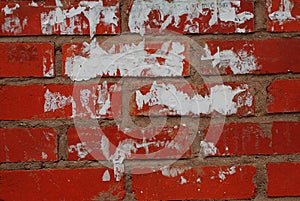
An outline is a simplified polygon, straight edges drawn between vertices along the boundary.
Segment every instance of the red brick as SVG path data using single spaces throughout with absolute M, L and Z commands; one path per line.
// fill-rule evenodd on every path
M 293 72 L 298 73 L 300 72 L 300 59 L 297 54 L 300 50 L 300 39 L 296 38 L 282 38 L 280 39 L 252 40 L 229 40 L 231 41 L 222 40 L 206 41 L 206 47 L 205 45 L 206 54 L 203 55 L 201 59 L 205 65 L 199 69 L 202 74 L 269 74 Z M 208 61 L 207 65 L 204 61 Z M 215 65 L 211 62 L 217 63 Z
M 27 200 L 38 201 L 43 200 L 47 201 L 58 200 L 71 200 L 69 201 L 78 200 L 90 200 L 94 199 L 107 200 L 115 199 L 120 200 L 125 197 L 124 181 L 116 182 L 113 178 L 113 171 L 105 168 L 90 168 L 86 169 L 63 169 L 41 170 L 12 170 L 14 171 L 6 170 L 0 170 L 0 199 L 5 200 Z M 107 170 L 110 175 L 110 181 L 103 181 L 103 176 Z
M 54 0 L 36 3 L 36 6 L 32 6 L 31 1 L 23 1 L 19 1 L 15 3 L 11 2 L 0 2 L 0 8 L 9 8 L 8 12 L 2 9 L 0 12 L 0 21 L 1 27 L 0 35 L 5 36 L 34 35 L 83 35 L 90 34 L 90 25 L 88 20 L 83 13 L 79 12 L 72 17 L 67 17 L 61 12 L 66 11 L 72 15 L 73 13 L 69 10 L 79 8 L 80 2 L 72 0 L 60 1 L 63 5 L 56 4 Z M 114 15 L 107 15 L 105 20 L 104 12 L 100 12 L 100 14 L 94 14 L 97 18 L 96 20 L 92 20 L 95 25 L 95 34 L 113 34 L 120 33 L 120 21 L 119 4 L 115 1 L 104 0 L 103 4 L 105 9 L 111 9 L 116 18 L 113 24 L 108 18 Z M 15 10 L 11 10 L 11 8 L 16 8 Z M 59 18 L 61 17 L 65 17 L 67 19 Z M 88 11 L 87 7 L 84 11 Z M 100 22 L 97 24 L 97 20 Z M 108 22 L 104 21 L 108 19 Z
M 271 124 L 265 124 L 264 126 L 261 124 L 248 122 L 250 123 L 233 123 L 222 125 L 211 125 L 206 128 L 205 134 L 205 138 L 202 143 L 201 147 L 204 154 L 206 153 L 210 156 L 238 156 L 243 155 L 266 154 L 295 154 L 300 153 L 300 141 L 298 133 L 300 126 L 300 122 L 273 122 L 271 129 Z M 213 146 L 207 146 L 211 142 Z M 216 148 L 213 153 L 212 147 Z
M 300 153 L 300 137 L 299 133 L 300 127 L 300 122 L 275 122 L 273 123 L 272 132 L 272 145 L 274 152 L 281 154 L 296 154 Z
M 37 161 L 56 161 L 57 159 L 56 131 L 54 129 L 44 128 L 0 128 L 0 162 L 14 162 Z
M 131 150 L 127 158 L 128 159 L 152 159 L 175 158 L 190 157 L 191 155 L 190 145 L 193 143 L 187 127 L 180 126 L 145 129 L 128 129 L 128 131 L 121 130 L 116 126 L 107 126 L 109 127 L 93 128 L 73 127 L 68 130 L 68 147 L 69 151 L 68 160 L 109 160 L 115 153 L 117 148 L 121 149 L 120 145 L 127 144 L 134 147 L 137 150 Z
M 216 114 L 245 116 L 254 114 L 254 99 L 248 84 L 234 83 L 214 84 L 194 86 L 184 83 L 171 83 L 153 82 L 152 85 L 146 85 L 137 89 L 131 101 L 130 115 L 138 115 L 147 116 L 151 114 L 154 115 L 184 116 L 193 115 L 212 115 Z M 215 101 L 210 101 L 211 98 Z
M 272 136 L 268 136 L 266 132 L 263 129 L 260 124 L 254 123 L 229 123 L 231 124 L 219 125 L 212 125 L 208 126 L 205 132 L 205 143 L 201 146 L 204 152 L 210 150 L 206 150 L 205 144 L 209 143 L 213 143 L 216 148 L 216 153 L 209 155 L 220 156 L 238 156 L 243 155 L 264 154 L 268 154 L 272 153 Z
M 267 14 L 268 18 L 267 23 L 267 31 L 272 32 L 299 32 L 300 30 L 300 20 L 298 16 L 300 15 L 300 2 L 297 0 L 284 0 L 286 1 L 278 0 L 267 0 L 266 4 L 267 10 Z
M 2 111 L 0 115 L 0 120 L 41 119 L 68 118 L 108 118 L 120 116 L 121 106 L 121 98 L 120 87 L 114 84 L 90 85 L 70 85 L 52 84 L 50 85 L 35 85 L 15 86 L 9 85 L 5 86 L 1 86 L 0 95 L 1 95 L 0 102 L 0 107 Z M 102 106 L 100 103 L 95 104 L 94 101 L 97 100 L 101 101 L 98 96 L 100 92 L 97 88 L 101 86 L 102 90 L 102 94 L 100 98 L 104 98 L 105 104 L 109 98 L 111 102 L 107 110 L 104 109 L 106 105 Z M 86 93 L 87 95 L 81 97 L 86 97 L 86 99 L 81 99 L 80 93 Z M 103 113 L 100 112 L 102 108 Z M 74 110 L 71 110 L 73 106 Z
M 54 62 L 54 47 L 52 43 L 0 43 L 0 77 L 55 77 Z
M 194 167 L 192 168 L 185 167 L 175 170 L 179 167 L 171 167 L 173 177 L 171 176 L 163 176 L 169 171 L 159 171 L 146 174 L 142 174 L 145 169 L 137 169 L 133 170 L 132 181 L 132 189 L 135 195 L 138 200 L 182 200 L 227 199 L 249 199 L 254 197 L 255 187 L 252 181 L 256 171 L 255 167 L 248 165 L 246 166 L 231 167 L 221 166 Z M 152 171 L 151 169 L 146 171 Z
M 224 2 L 221 4 L 216 5 L 210 2 L 211 3 L 192 1 L 194 3 L 182 1 L 148 1 L 145 0 L 141 1 L 132 1 L 131 7 L 129 13 L 129 20 L 128 25 L 130 31 L 136 33 L 169 31 L 186 34 L 189 33 L 246 33 L 254 31 L 254 5 L 252 1 L 244 0 L 239 1 L 240 5 L 229 2 Z M 247 11 L 247 20 L 241 16 L 240 22 L 238 19 L 239 14 L 242 15 Z M 231 14 L 231 18 L 227 18 Z M 217 7 L 217 10 L 212 8 Z M 223 16 L 227 14 L 227 17 Z M 213 18 L 215 15 L 216 19 Z
M 67 77 L 67 76 L 74 80 L 90 79 L 96 77 L 118 77 L 122 76 L 127 77 L 168 77 L 189 76 L 189 56 L 188 52 L 189 48 L 187 43 L 181 42 L 175 40 L 163 42 L 147 41 L 148 40 L 132 43 L 125 43 L 120 41 L 104 43 L 99 43 L 93 40 L 90 44 L 86 43 L 78 43 L 66 44 L 62 47 L 63 61 L 62 60 L 63 66 L 62 74 Z M 91 48 L 87 51 L 87 47 Z M 103 51 L 103 54 L 98 53 Z M 77 78 L 74 76 L 79 75 Z M 95 63 L 99 63 L 96 66 Z
M 298 90 L 300 86 L 300 79 L 292 79 L 290 80 L 277 80 L 272 83 L 267 89 L 268 93 L 268 104 L 267 109 L 268 113 L 273 113 L 294 112 L 300 112 L 300 90 Z
M 298 162 L 287 162 L 283 163 L 271 163 L 267 164 L 268 178 L 267 194 L 271 197 L 295 196 L 300 196 L 300 163 Z

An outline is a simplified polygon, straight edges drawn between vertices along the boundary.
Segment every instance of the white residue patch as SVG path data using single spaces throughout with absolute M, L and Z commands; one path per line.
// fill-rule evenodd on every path
M 236 169 L 235 166 L 233 166 L 231 167 L 225 171 L 221 170 L 219 171 L 218 176 L 220 180 L 220 182 L 224 181 L 226 179 L 226 175 L 232 175 L 236 173 Z
M 17 4 L 15 6 L 10 8 L 7 4 L 3 9 L 2 7 L 2 10 L 6 16 L 7 15 L 13 14 L 13 11 L 21 7 L 19 6 L 21 5 Z
M 75 145 L 70 145 L 68 149 L 69 153 L 73 153 L 75 150 L 77 153 L 78 157 L 82 159 L 86 157 L 91 151 L 92 150 L 88 150 L 86 147 L 86 142 L 80 142 L 82 143 L 78 143 Z
M 288 20 L 292 20 L 296 19 L 292 16 L 292 10 L 294 6 L 294 4 L 289 0 L 281 0 L 280 6 L 278 10 L 274 12 L 269 14 L 269 18 L 273 21 L 279 21 L 281 25 L 284 21 Z M 269 11 L 272 6 L 272 2 L 270 6 L 269 4 Z
M 62 9 L 63 5 L 60 0 L 56 0 L 56 9 L 49 12 L 44 12 L 40 14 L 41 22 L 41 28 L 43 34 L 52 34 L 52 30 L 56 31 L 60 30 L 62 34 L 74 34 L 75 29 L 81 30 L 81 23 L 79 19 L 79 15 L 83 13 L 84 16 L 88 19 L 90 31 L 90 36 L 92 39 L 95 33 L 97 25 L 102 22 L 106 25 L 112 26 L 113 31 L 118 24 L 119 18 L 115 15 L 118 11 L 118 4 L 114 6 L 104 6 L 102 0 L 94 1 L 83 1 L 79 2 L 78 7 L 73 7 L 70 9 Z M 71 20 L 68 26 L 67 24 L 67 19 Z M 103 18 L 100 17 L 103 16 Z
M 218 24 L 218 20 L 225 22 L 233 22 L 237 24 L 242 24 L 247 21 L 254 17 L 253 13 L 245 11 L 238 13 L 238 8 L 240 7 L 241 1 L 239 0 L 208 0 L 204 1 L 194 0 L 175 0 L 171 1 L 161 0 L 151 0 L 147 1 L 143 0 L 134 0 L 131 10 L 129 14 L 129 21 L 128 23 L 130 31 L 136 33 L 140 33 L 142 36 L 146 31 L 146 29 L 151 27 L 145 25 L 150 21 L 149 14 L 154 10 L 158 12 L 160 17 L 158 21 L 162 21 L 159 23 L 155 21 L 156 25 L 160 25 L 162 31 L 163 30 L 170 25 L 178 28 L 181 21 L 182 16 L 186 15 L 186 19 L 184 23 L 184 31 L 187 31 L 191 33 L 199 33 L 201 26 L 196 22 L 195 24 L 194 20 L 210 15 L 209 24 L 211 26 Z
M 187 181 L 182 175 L 181 177 L 181 182 L 179 183 L 183 184 L 186 184 L 187 182 Z
M 13 33 L 13 34 L 17 34 L 22 32 L 24 26 L 25 27 L 27 25 L 27 21 L 25 19 L 22 23 L 18 17 L 12 16 L 14 17 L 6 17 L 4 18 L 4 22 L 1 27 L 2 28 L 2 32 Z
M 189 167 L 185 167 L 181 168 L 177 167 L 171 167 L 167 166 L 162 168 L 161 169 L 162 175 L 169 177 L 175 177 L 181 174 L 187 170 L 192 169 Z
M 148 42 L 142 41 L 137 44 L 122 44 L 114 45 L 107 51 L 100 47 L 99 43 L 94 39 L 90 44 L 84 43 L 84 47 L 82 51 L 82 55 L 89 55 L 85 57 L 77 55 L 66 58 L 65 65 L 65 72 L 73 80 L 79 81 L 86 80 L 100 76 L 107 75 L 112 76 L 116 76 L 119 71 L 120 76 L 181 76 L 183 71 L 185 58 L 184 54 L 185 48 L 184 44 L 177 42 L 168 41 L 163 43 L 156 51 L 155 53 L 150 54 L 145 49 Z M 163 63 L 159 62 L 158 58 L 165 59 Z
M 166 107 L 159 112 L 164 112 L 166 108 L 170 114 L 179 115 L 184 115 L 193 114 L 197 115 L 204 114 L 210 114 L 215 111 L 221 114 L 226 115 L 236 114 L 238 108 L 243 106 L 243 103 L 239 104 L 234 101 L 233 100 L 235 96 L 246 90 L 244 86 L 240 86 L 233 90 L 231 86 L 223 85 L 216 85 L 210 88 L 210 92 L 209 95 L 202 96 L 196 93 L 193 97 L 182 91 L 177 90 L 173 84 L 156 83 L 154 80 L 149 92 L 144 95 L 142 93 L 139 89 L 136 92 L 136 97 L 135 101 L 139 111 L 145 106 L 143 105 L 154 106 L 158 105 Z
M 47 159 L 48 157 L 48 155 L 44 152 L 42 152 L 41 157 L 42 155 L 42 159 Z
M 32 2 L 28 4 L 29 6 L 34 7 L 38 7 L 38 4 L 36 2 L 32 1 Z
M 43 57 L 43 75 L 46 77 L 53 77 L 54 75 L 54 68 L 53 55 L 51 51 L 44 52 L 46 53 L 46 56 Z
M 67 97 L 62 95 L 58 92 L 51 92 L 48 88 L 44 95 L 45 100 L 44 107 L 44 112 L 53 112 L 56 110 L 64 108 L 68 105 L 72 106 L 72 118 L 78 117 L 82 118 L 85 117 L 89 117 L 93 119 L 101 118 L 103 116 L 111 114 L 109 110 L 111 105 L 110 106 L 111 97 L 110 93 L 114 91 L 120 90 L 116 84 L 109 86 L 106 81 L 100 85 L 94 86 L 89 89 L 78 89 L 80 96 L 75 98 L 72 96 Z
M 110 181 L 110 174 L 108 170 L 106 170 L 103 175 L 102 177 L 102 181 Z
M 215 143 L 210 142 L 202 141 L 200 142 L 200 146 L 204 156 L 213 155 L 215 155 L 217 153 L 217 149 L 214 144 Z
M 221 52 L 219 47 L 217 47 L 217 51 L 213 56 L 207 44 L 206 43 L 204 50 L 205 50 L 205 56 L 202 56 L 201 59 L 202 60 L 206 61 L 211 59 L 213 68 L 217 67 L 220 68 L 224 68 L 229 67 L 234 74 L 244 74 L 249 73 L 258 69 L 259 68 L 256 61 L 257 60 L 253 53 L 243 50 L 241 50 L 236 53 L 232 50 L 222 50 Z

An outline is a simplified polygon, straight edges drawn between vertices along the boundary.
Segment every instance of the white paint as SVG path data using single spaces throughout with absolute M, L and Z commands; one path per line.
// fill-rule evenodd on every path
M 246 51 L 242 49 L 237 53 L 236 53 L 232 50 L 222 50 L 221 52 L 219 47 L 217 47 L 217 51 L 213 56 L 212 54 L 210 49 L 209 49 L 207 44 L 205 44 L 205 56 L 200 57 L 202 58 L 200 59 L 204 61 L 211 60 L 213 68 L 217 67 L 220 68 L 224 68 L 229 67 L 234 74 L 244 74 L 249 73 L 258 69 L 260 68 L 257 64 L 257 60 L 255 56 L 250 52 Z
M 17 4 L 15 6 L 11 8 L 7 5 L 3 8 L 2 9 L 3 13 L 4 11 L 5 16 L 8 15 L 13 14 L 13 11 L 21 7 L 19 6 L 21 5 Z
M 181 177 L 181 182 L 179 183 L 183 184 L 186 184 L 187 182 L 187 181 L 182 175 Z
M 25 23 L 21 23 L 20 19 L 18 17 L 14 16 L 12 17 L 6 17 L 4 18 L 4 22 L 1 26 L 2 30 L 2 32 L 13 33 L 13 34 L 17 34 L 22 32 L 22 26 L 25 26 L 26 24 L 26 20 Z
M 236 173 L 236 171 L 235 166 L 233 166 L 231 167 L 225 171 L 221 170 L 219 171 L 218 176 L 220 180 L 220 182 L 224 181 L 226 179 L 226 175 L 232 175 Z
M 51 51 L 46 51 L 46 56 L 43 57 L 43 73 L 44 77 L 53 77 L 54 75 L 54 67 L 53 56 Z
M 131 10 L 129 14 L 129 20 L 128 25 L 131 32 L 138 33 L 142 35 L 145 33 L 147 28 L 151 28 L 145 26 L 146 22 L 149 22 L 150 20 L 148 16 L 151 11 L 155 10 L 159 12 L 160 18 L 159 20 L 163 21 L 160 29 L 163 30 L 170 25 L 178 28 L 181 21 L 180 17 L 186 14 L 187 18 L 184 23 L 185 25 L 184 30 L 193 33 L 198 33 L 200 32 L 199 28 L 201 27 L 198 23 L 194 23 L 193 20 L 202 17 L 209 15 L 208 9 L 212 12 L 209 22 L 209 26 L 214 26 L 212 25 L 218 24 L 218 20 L 225 22 L 233 22 L 237 24 L 241 24 L 253 18 L 254 17 L 253 13 L 247 12 L 247 11 L 239 13 L 237 12 L 237 8 L 240 7 L 240 0 L 208 0 L 204 1 L 194 0 L 175 0 L 171 1 L 161 0 L 151 0 L 147 1 L 143 0 L 134 0 Z M 168 16 L 165 20 L 163 19 Z
M 42 155 L 42 159 L 44 159 L 44 160 L 48 158 L 48 155 L 44 152 L 42 152 L 41 157 Z
M 81 97 L 75 98 L 72 96 L 67 97 L 62 95 L 58 92 L 51 92 L 48 88 L 44 95 L 45 100 L 44 105 L 44 112 L 53 112 L 59 109 L 61 109 L 69 105 L 72 105 L 72 118 L 78 117 L 82 118 L 85 117 L 89 117 L 93 119 L 101 118 L 104 115 L 110 114 L 110 92 L 115 91 L 119 91 L 120 89 L 116 84 L 109 86 L 106 81 L 99 85 L 95 86 L 90 89 L 80 89 L 79 93 Z
M 80 142 L 82 143 L 78 143 L 75 145 L 70 145 L 68 149 L 69 153 L 73 153 L 75 150 L 77 153 L 78 157 L 82 159 L 86 157 L 86 156 L 92 151 L 88 149 L 84 146 L 86 146 L 86 142 Z
M 167 111 L 168 113 L 176 115 L 184 115 L 193 114 L 197 115 L 204 114 L 209 114 L 215 111 L 219 113 L 224 115 L 228 115 L 235 114 L 238 108 L 242 107 L 243 103 L 239 105 L 232 99 L 237 95 L 246 90 L 240 86 L 233 90 L 231 86 L 221 85 L 216 85 L 210 88 L 210 95 L 202 96 L 198 94 L 194 94 L 192 97 L 185 93 L 176 89 L 176 87 L 172 84 L 165 84 L 163 83 L 159 84 L 154 81 L 151 87 L 149 92 L 144 95 L 142 93 L 139 89 L 136 92 L 136 98 L 135 100 L 139 110 L 140 110 L 146 105 L 152 106 L 159 105 L 166 107 L 161 112 Z
M 106 170 L 103 175 L 102 177 L 102 181 L 110 181 L 110 174 L 108 170 Z
M 104 135 L 102 135 L 101 139 L 100 148 L 102 152 L 106 159 L 109 159 L 110 157 L 110 148 L 109 150 L 110 146 L 110 143 L 108 138 Z
M 284 21 L 291 20 L 292 20 L 296 19 L 292 16 L 292 10 L 294 6 L 294 4 L 289 0 L 281 0 L 281 4 L 280 5 L 279 10 L 278 10 L 274 12 L 269 14 L 269 18 L 273 21 L 279 21 L 281 25 Z M 271 5 L 270 4 L 269 9 L 273 6 Z
M 172 167 L 166 166 L 162 168 L 161 169 L 162 175 L 169 177 L 175 177 L 181 174 L 187 170 L 192 169 L 189 167 L 185 167 L 181 168 L 177 167 Z
M 29 6 L 34 7 L 38 7 L 38 4 L 36 2 L 32 1 L 32 2 L 28 4 Z
M 213 155 L 215 155 L 217 153 L 217 149 L 214 144 L 215 143 L 210 142 L 202 141 L 200 143 L 201 150 L 203 151 L 204 156 Z
M 201 183 L 201 178 L 197 178 L 196 182 L 199 183 Z
M 184 61 L 185 57 L 183 54 L 185 50 L 185 46 L 181 43 L 168 41 L 163 43 L 160 48 L 158 48 L 154 54 L 149 54 L 145 49 L 148 42 L 142 41 L 137 44 L 121 44 L 117 46 L 113 45 L 110 50 L 107 51 L 100 47 L 99 43 L 95 39 L 89 44 L 84 42 L 84 47 L 82 51 L 82 55 L 88 55 L 87 57 L 76 55 L 66 58 L 65 69 L 66 74 L 73 80 L 79 81 L 86 80 L 100 76 L 107 75 L 112 76 L 116 76 L 118 71 L 121 76 L 181 76 L 183 71 Z M 166 61 L 162 64 L 158 63 L 158 58 L 162 58 Z M 117 49 L 119 47 L 119 52 Z
M 62 95 L 58 92 L 51 93 L 49 89 L 47 89 L 44 95 L 45 100 L 44 107 L 44 112 L 50 112 L 50 111 L 54 112 L 55 110 L 63 108 L 68 105 L 74 103 L 73 97 L 67 97 Z
M 79 15 L 83 13 L 84 16 L 88 19 L 90 31 L 90 36 L 92 39 L 95 33 L 97 25 L 102 21 L 106 25 L 110 25 L 114 31 L 115 26 L 118 26 L 118 22 L 119 20 L 116 14 L 118 11 L 118 4 L 114 6 L 104 6 L 102 0 L 94 1 L 80 1 L 77 8 L 72 7 L 71 9 L 62 9 L 63 5 L 60 0 L 56 0 L 56 6 L 55 10 L 51 10 L 50 12 L 44 12 L 40 14 L 42 34 L 52 34 L 52 30 L 56 31 L 60 30 L 62 34 L 74 34 L 75 29 L 79 29 L 79 33 L 81 30 L 81 25 L 76 26 L 77 22 L 79 22 Z M 66 19 L 70 19 L 70 25 L 67 25 Z M 101 15 L 105 16 L 100 19 Z

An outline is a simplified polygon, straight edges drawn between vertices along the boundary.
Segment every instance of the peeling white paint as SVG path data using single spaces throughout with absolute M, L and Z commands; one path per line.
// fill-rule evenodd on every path
M 136 96 L 135 100 L 139 111 L 146 105 L 152 106 L 159 105 L 166 107 L 159 112 L 164 112 L 165 108 L 170 113 L 177 115 L 187 115 L 191 113 L 196 115 L 205 114 L 210 114 L 215 111 L 221 114 L 225 115 L 229 115 L 237 113 L 237 109 L 244 104 L 238 105 L 233 99 L 234 97 L 242 92 L 246 91 L 242 86 L 232 90 L 232 86 L 222 85 L 216 85 L 210 88 L 210 95 L 203 96 L 196 94 L 192 97 L 186 93 L 178 90 L 176 88 L 173 84 L 165 84 L 163 83 L 159 84 L 154 81 L 151 87 L 149 92 L 144 95 L 142 93 L 140 90 L 136 90 Z
M 44 160 L 48 158 L 48 155 L 44 152 L 42 152 L 41 157 L 42 155 L 42 159 L 44 159 Z
M 169 177 L 175 177 L 181 174 L 187 170 L 188 170 L 192 169 L 189 167 L 185 167 L 181 168 L 177 167 L 172 167 L 166 166 L 162 168 L 161 169 L 162 175 Z
M 103 175 L 102 177 L 102 181 L 110 181 L 110 174 L 108 170 L 106 170 Z
M 8 15 L 13 14 L 13 11 L 21 7 L 19 6 L 21 5 L 17 4 L 13 7 L 10 8 L 7 4 L 4 8 L 2 8 L 3 13 L 4 11 L 5 16 Z
M 111 99 L 110 93 L 113 91 L 120 91 L 119 86 L 118 88 L 116 84 L 109 86 L 106 81 L 101 84 L 90 89 L 80 89 L 79 92 L 80 95 L 77 99 L 72 96 L 67 97 L 62 95 L 58 92 L 51 92 L 48 88 L 44 95 L 45 100 L 44 105 L 44 112 L 53 112 L 59 109 L 61 109 L 69 105 L 73 106 L 72 107 L 72 118 L 81 117 L 79 118 L 88 117 L 95 119 L 100 118 L 105 115 L 109 115 L 110 113 L 109 108 L 110 110 L 110 97 Z
M 220 182 L 224 181 L 226 179 L 226 175 L 232 175 L 236 173 L 236 169 L 235 166 L 233 166 L 231 167 L 225 171 L 221 170 L 219 171 L 218 176 L 220 180 Z
M 205 16 L 210 15 L 209 26 L 214 26 L 212 25 L 218 24 L 218 20 L 225 22 L 233 22 L 239 24 L 241 24 L 253 18 L 254 17 L 253 13 L 248 12 L 244 12 L 238 13 L 237 8 L 241 7 L 240 6 L 240 0 L 208 0 L 204 1 L 194 0 L 175 0 L 171 1 L 161 0 L 151 0 L 147 1 L 143 0 L 134 0 L 131 10 L 129 14 L 129 20 L 128 24 L 130 31 L 136 33 L 145 34 L 147 28 L 145 24 L 150 21 L 149 16 L 150 12 L 154 10 L 158 11 L 159 13 L 161 24 L 160 29 L 163 30 L 170 25 L 178 28 L 181 21 L 181 17 L 184 15 L 188 16 L 186 18 L 184 30 L 186 31 L 190 31 L 190 33 L 200 33 L 199 27 L 200 28 L 199 24 L 192 22 L 196 19 Z M 210 10 L 211 14 L 207 11 Z
M 109 150 L 110 146 L 110 143 L 108 138 L 104 135 L 102 135 L 101 139 L 100 148 L 102 152 L 106 159 L 109 159 L 110 157 L 110 148 Z
M 281 0 L 280 6 L 278 10 L 274 12 L 269 14 L 269 18 L 273 21 L 279 21 L 281 25 L 284 21 L 290 20 L 294 20 L 296 18 L 292 16 L 292 10 L 294 6 L 294 4 L 289 0 Z M 272 6 L 272 3 L 269 7 L 269 10 Z
M 82 51 L 82 55 L 89 55 L 85 57 L 77 55 L 66 58 L 65 65 L 65 73 L 73 80 L 79 81 L 86 80 L 100 76 L 107 75 L 112 76 L 116 76 L 119 71 L 120 76 L 181 76 L 184 68 L 184 63 L 185 55 L 184 57 L 185 45 L 180 43 L 168 41 L 163 43 L 160 48 L 158 48 L 154 54 L 150 54 L 145 49 L 148 42 L 142 41 L 137 44 L 123 44 L 113 45 L 110 50 L 107 51 L 100 47 L 99 43 L 95 39 L 89 44 L 84 42 L 84 47 Z M 159 63 L 158 58 L 162 58 L 165 59 L 164 63 Z M 117 50 L 118 47 L 121 50 Z
M 87 149 L 86 146 L 86 142 L 80 142 L 82 143 L 78 143 L 75 145 L 70 145 L 68 149 L 69 153 L 74 153 L 74 151 L 77 152 L 78 157 L 82 159 L 86 157 L 91 151 L 92 150 Z
M 29 6 L 34 7 L 38 7 L 38 4 L 36 2 L 32 1 L 32 2 L 28 4 Z
M 211 60 L 213 68 L 217 67 L 220 68 L 224 68 L 229 67 L 234 74 L 245 74 L 259 69 L 259 67 L 257 63 L 257 60 L 253 53 L 244 50 L 240 50 L 236 53 L 232 50 L 222 50 L 221 52 L 219 47 L 217 47 L 217 51 L 213 56 L 212 54 L 210 49 L 209 49 L 207 44 L 205 44 L 205 56 L 200 57 L 202 58 L 200 59 L 204 61 Z
M 24 20 L 23 22 L 25 23 L 21 23 L 20 19 L 18 17 L 12 16 L 14 17 L 5 17 L 4 22 L 1 26 L 2 30 L 2 32 L 13 33 L 13 34 L 17 34 L 22 32 L 22 27 L 24 27 L 25 26 L 27 22 Z
M 51 51 L 47 51 L 46 54 L 48 56 L 44 56 L 43 59 L 43 75 L 46 77 L 53 77 L 54 75 L 54 67 L 53 56 Z
M 202 141 L 200 142 L 200 146 L 204 156 L 213 155 L 215 155 L 217 153 L 217 149 L 214 144 L 215 143 L 210 142 Z
M 181 180 L 180 184 L 186 184 L 187 182 L 187 180 L 182 176 L 181 175 Z
M 79 33 L 81 30 L 81 25 L 76 25 L 79 20 L 78 15 L 83 14 L 88 19 L 90 31 L 90 36 L 92 39 L 96 32 L 96 28 L 100 21 L 101 20 L 106 25 L 111 25 L 114 31 L 116 25 L 117 27 L 119 19 L 116 15 L 118 8 L 118 4 L 114 6 L 104 6 L 102 0 L 94 1 L 80 1 L 77 8 L 72 7 L 71 9 L 62 9 L 63 5 L 60 0 L 56 0 L 56 6 L 55 10 L 51 10 L 50 12 L 44 12 L 40 14 L 42 34 L 52 34 L 52 30 L 56 31 L 60 30 L 62 34 L 74 34 L 75 29 L 79 29 Z M 70 23 L 68 26 L 66 20 L 70 18 Z M 100 17 L 102 14 L 104 17 L 102 20 Z

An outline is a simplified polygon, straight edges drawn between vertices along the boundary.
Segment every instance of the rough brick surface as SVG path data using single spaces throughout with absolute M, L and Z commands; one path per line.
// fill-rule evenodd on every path
M 296 55 L 300 50 L 300 39 L 296 38 L 282 38 L 278 39 L 250 40 L 231 40 L 229 41 L 225 40 L 205 41 L 205 53 L 201 58 L 202 61 L 209 61 L 210 66 L 208 67 L 202 65 L 199 71 L 203 74 L 269 74 L 293 72 L 298 73 L 300 72 L 300 58 Z
M 80 127 L 74 128 L 70 128 L 68 131 L 68 150 L 69 154 L 68 156 L 69 160 L 110 160 L 117 153 L 117 149 L 121 149 L 125 145 L 132 148 L 129 152 L 127 159 L 150 159 L 161 158 L 159 159 L 168 158 L 182 158 L 191 156 L 190 144 L 193 142 L 189 135 L 189 131 L 187 127 L 180 126 L 145 129 L 128 129 L 122 130 L 115 126 L 109 126 L 111 127 L 85 128 Z
M 227 1 L 225 2 L 215 1 L 201 2 L 193 0 L 188 2 L 177 0 L 171 1 L 163 0 L 155 1 L 153 0 L 149 1 L 144 0 L 140 1 L 132 1 L 131 8 L 129 12 L 129 19 L 128 26 L 130 31 L 134 33 L 157 32 L 172 31 L 178 33 L 242 33 L 254 31 L 254 5 L 252 1 L 245 0 L 241 0 L 234 2 Z
M 99 1 L 96 6 L 91 3 L 87 4 L 77 1 L 71 0 L 63 1 L 52 0 L 43 2 L 33 3 L 29 1 L 7 2 L 0 2 L 1 11 L 0 12 L 0 22 L 1 28 L 0 35 L 4 36 L 13 35 L 50 35 L 54 34 L 69 35 L 80 34 L 78 35 L 87 34 L 114 34 L 120 32 L 119 19 L 119 4 L 115 1 Z
M 300 196 L 300 191 L 299 187 L 300 185 L 300 163 L 298 162 L 287 162 L 285 163 L 270 163 L 267 165 L 268 177 L 268 181 L 267 192 L 268 196 L 273 197 L 295 196 Z
M 0 77 L 55 77 L 54 60 L 54 48 L 53 44 L 49 43 L 0 43 Z
M 135 95 L 132 101 L 131 115 L 143 115 L 147 116 L 151 114 L 158 115 L 182 116 L 195 115 L 211 115 L 216 114 L 245 116 L 254 114 L 254 99 L 249 89 L 249 85 L 247 84 L 230 83 L 194 86 L 180 83 L 163 83 L 154 81 L 151 86 L 144 86 L 135 91 Z
M 42 128 L 0 128 L 0 162 L 14 162 L 37 161 L 57 161 L 57 154 L 56 135 L 56 131 L 52 129 Z
M 240 166 L 234 167 L 218 166 L 196 167 L 191 168 L 187 167 L 167 167 L 161 170 L 156 170 L 157 172 L 145 174 L 134 174 L 132 178 L 132 188 L 135 195 L 138 200 L 189 200 L 222 199 L 248 199 L 254 197 L 255 187 L 252 180 L 256 170 L 253 166 L 248 165 L 246 166 Z M 143 169 L 135 169 L 132 173 L 138 173 L 143 171 Z
M 104 83 L 101 85 L 44 85 L 37 85 L 15 86 L 9 85 L 1 87 L 0 95 L 1 95 L 0 107 L 6 109 L 0 113 L 0 119 L 5 120 L 38 119 L 69 118 L 73 117 L 78 118 L 103 118 L 116 117 L 120 115 L 121 108 L 120 95 L 120 88 L 115 84 L 108 84 Z M 99 102 L 95 102 L 95 100 L 99 100 Z
M 300 13 L 300 2 L 297 0 L 267 0 L 266 2 L 267 14 L 267 20 L 268 18 L 267 27 L 267 31 L 274 32 L 299 32 L 300 30 L 300 21 L 299 17 Z
M 212 125 L 208 126 L 205 132 L 205 138 L 200 145 L 204 152 L 211 156 L 238 156 L 242 155 L 269 154 L 295 154 L 300 153 L 300 139 L 298 133 L 300 122 L 274 122 L 271 124 L 245 123 L 233 123 L 222 125 Z M 206 146 L 209 144 L 214 146 Z M 212 148 L 216 148 L 213 152 Z
M 300 90 L 296 90 L 300 88 L 300 79 L 292 79 L 288 80 L 276 80 L 267 88 L 269 101 L 267 109 L 268 113 L 273 113 L 292 112 L 299 112 L 300 110 Z
M 25 171 L 21 170 L 8 171 L 4 170 L 0 170 L 0 199 L 5 200 L 33 200 L 31 201 L 48 200 L 50 201 L 55 200 L 83 200 L 81 201 L 90 200 L 110 200 L 115 199 L 119 200 L 123 198 L 125 194 L 124 185 L 124 180 L 117 182 L 114 179 L 112 170 L 105 168 L 89 168 L 87 169 L 75 169 L 29 170 Z
M 126 43 L 110 41 L 102 44 L 95 41 L 93 41 L 89 44 L 85 43 L 67 44 L 63 46 L 63 75 L 70 77 L 73 80 L 87 80 L 96 77 L 160 77 L 172 77 L 185 76 L 189 75 L 189 63 L 188 46 L 186 43 L 170 40 L 163 42 L 159 42 L 143 40 L 143 41 L 132 43 Z

